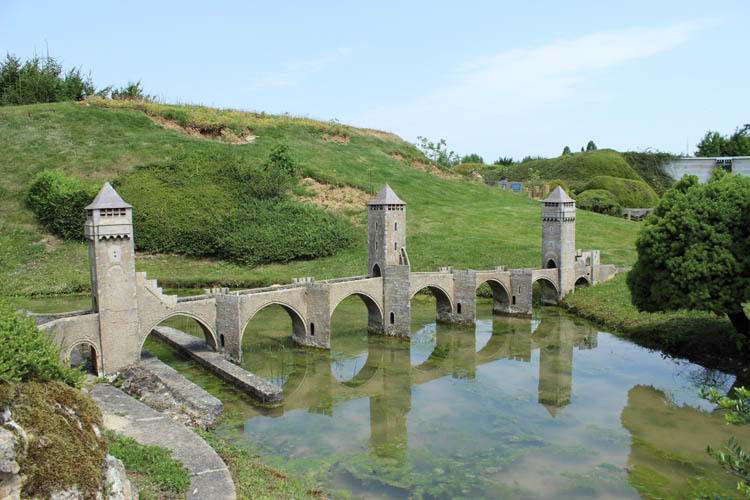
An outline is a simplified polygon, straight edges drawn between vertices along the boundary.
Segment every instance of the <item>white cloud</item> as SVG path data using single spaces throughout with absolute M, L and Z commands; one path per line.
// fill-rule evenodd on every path
M 407 139 L 421 135 L 432 137 L 449 137 L 488 133 L 487 124 L 499 121 L 515 113 L 536 111 L 554 103 L 575 97 L 577 87 L 605 70 L 666 51 L 685 43 L 707 22 L 682 22 L 661 27 L 649 28 L 635 28 L 591 34 L 532 48 L 515 48 L 467 62 L 447 77 L 452 82 L 430 92 L 409 105 L 396 108 L 384 107 L 357 121 L 383 127 L 405 135 Z
M 268 87 L 283 87 L 296 85 L 307 73 L 321 70 L 336 64 L 350 57 L 353 49 L 341 47 L 329 52 L 313 58 L 293 61 L 282 64 L 283 70 L 279 71 L 256 73 L 251 76 L 250 89 L 258 89 Z

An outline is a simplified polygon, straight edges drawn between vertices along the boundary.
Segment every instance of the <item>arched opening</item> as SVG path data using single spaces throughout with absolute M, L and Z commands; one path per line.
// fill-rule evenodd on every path
M 255 313 L 247 322 L 240 338 L 241 352 L 240 364 L 244 369 L 264 378 L 270 382 L 282 387 L 295 369 L 295 355 L 292 335 L 304 337 L 307 330 L 304 322 L 300 315 L 293 308 L 284 304 L 272 303 L 264 306 Z
M 556 286 L 546 278 L 539 278 L 532 284 L 532 305 L 556 305 L 558 302 L 558 294 Z
M 452 322 L 453 304 L 449 295 L 441 288 L 435 285 L 428 285 L 416 291 L 411 298 L 413 304 L 415 301 L 415 297 L 419 297 L 417 300 L 421 303 L 430 302 L 434 299 L 435 305 L 435 317 L 438 322 Z
M 381 276 L 381 272 L 380 268 L 378 264 L 376 264 L 373 266 L 372 273 L 372 277 L 379 277 Z
M 331 316 L 330 324 L 331 372 L 336 380 L 343 382 L 353 380 L 366 364 L 368 359 L 369 331 L 382 331 L 382 314 L 376 302 L 370 297 L 364 294 L 356 293 L 347 297 L 336 306 Z
M 498 315 L 509 314 L 511 306 L 511 298 L 505 286 L 497 280 L 492 279 L 479 284 L 476 292 L 477 298 L 475 316 L 475 345 L 477 351 L 481 350 L 488 344 L 495 333 L 495 325 L 499 320 Z
M 100 376 L 99 365 L 99 360 L 97 351 L 93 344 L 86 342 L 82 342 L 73 346 L 68 353 L 66 361 L 69 366 L 78 368 L 85 373 L 96 376 Z
M 182 313 L 178 313 L 164 319 L 156 325 L 152 327 L 142 344 L 139 355 L 142 359 L 145 352 L 156 357 L 167 364 L 173 365 L 178 361 L 182 360 L 183 356 L 177 352 L 160 338 L 161 335 L 188 335 L 202 340 L 205 345 L 214 350 L 218 350 L 218 344 L 215 335 L 210 328 L 195 317 Z
M 575 283 L 575 288 L 588 287 L 590 284 L 586 277 L 582 276 Z
M 555 259 L 549 259 L 544 267 L 549 269 L 552 268 L 557 268 L 557 266 L 554 260 Z

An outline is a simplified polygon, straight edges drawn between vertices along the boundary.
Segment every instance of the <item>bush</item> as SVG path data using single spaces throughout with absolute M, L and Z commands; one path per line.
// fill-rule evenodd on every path
M 665 171 L 665 165 L 677 156 L 669 153 L 659 152 L 624 152 L 622 155 L 628 163 L 660 196 L 674 184 L 675 180 Z
M 599 189 L 591 189 L 579 194 L 576 199 L 576 206 L 581 209 L 618 217 L 622 216 L 622 208 L 617 202 L 614 195 L 608 191 Z
M 569 194 L 572 192 L 570 187 L 563 180 L 557 179 L 555 179 L 546 183 L 549 188 L 550 192 L 551 192 L 559 186 L 560 187 L 567 193 Z
M 231 212 L 222 223 L 223 232 L 218 241 L 223 257 L 252 266 L 272 262 L 285 262 L 298 258 L 305 258 L 309 259 L 331 255 L 352 243 L 353 237 L 350 225 L 341 218 L 319 209 L 290 200 L 257 200 Z
M 655 191 L 646 183 L 641 180 L 619 178 L 608 176 L 598 176 L 591 179 L 585 186 L 584 190 L 604 190 L 608 191 L 614 195 L 617 202 L 624 208 L 654 208 L 659 201 L 659 198 Z
M 82 181 L 58 171 L 45 170 L 36 176 L 28 188 L 26 195 L 27 204 L 37 217 L 41 224 L 49 231 L 65 239 L 83 239 L 85 218 L 85 206 L 91 203 L 98 190 L 96 185 Z
M 18 105 L 64 101 L 69 100 L 81 100 L 94 93 L 94 87 L 90 77 L 82 76 L 79 69 L 74 68 L 62 77 L 62 66 L 52 57 L 40 58 L 36 56 L 28 60 L 22 65 L 17 57 L 8 54 L 5 61 L 0 64 L 0 105 Z
M 79 386 L 83 379 L 83 373 L 77 369 L 67 367 L 59 361 L 59 348 L 54 347 L 43 331 L 35 326 L 33 319 L 24 315 L 16 314 L 11 306 L 7 303 L 0 301 L 0 353 L 0 381 L 5 382 L 13 381 L 17 382 L 58 380 L 72 386 Z

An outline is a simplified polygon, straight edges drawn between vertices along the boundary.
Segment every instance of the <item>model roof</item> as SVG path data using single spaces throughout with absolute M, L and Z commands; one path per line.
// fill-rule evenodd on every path
M 133 208 L 130 204 L 126 203 L 108 182 L 106 182 L 97 195 L 92 203 L 85 208 L 88 210 L 96 209 L 119 208 Z
M 368 205 L 406 205 L 406 203 L 398 197 L 388 184 L 385 184 L 384 186 L 372 201 L 368 202 Z
M 558 185 L 553 192 L 547 198 L 542 201 L 544 202 L 561 203 L 572 202 L 576 201 L 569 196 L 568 196 L 566 192 Z

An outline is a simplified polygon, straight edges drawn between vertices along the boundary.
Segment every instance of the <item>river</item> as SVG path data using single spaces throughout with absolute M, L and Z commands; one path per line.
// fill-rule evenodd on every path
M 348 298 L 337 308 L 332 319 L 332 351 L 300 349 L 290 343 L 291 321 L 280 306 L 271 306 L 259 312 L 244 331 L 242 366 L 284 388 L 284 404 L 264 408 L 149 337 L 146 348 L 224 401 L 227 413 L 215 431 L 220 437 L 253 450 L 264 463 L 318 484 L 330 498 L 405 499 L 551 498 L 559 499 L 696 498 L 702 493 L 736 494 L 735 483 L 705 452 L 706 443 L 718 447 L 733 434 L 750 447 L 750 427 L 726 426 L 723 416 L 696 395 L 699 388 L 710 387 L 726 392 L 736 383 L 734 376 L 655 353 L 601 330 L 594 325 L 554 307 L 539 308 L 532 319 L 493 316 L 490 301 L 479 301 L 476 328 L 435 324 L 435 300 L 420 295 L 412 301 L 412 335 L 410 341 L 367 335 L 367 309 L 357 297 Z M 87 308 L 88 298 L 36 299 L 18 304 L 40 312 Z M 188 318 L 173 318 L 164 323 L 203 336 L 196 323 Z

